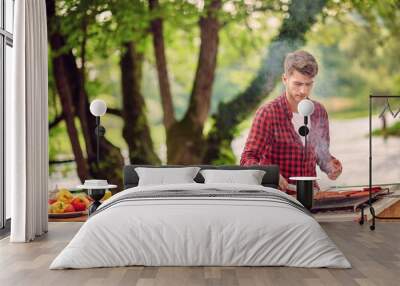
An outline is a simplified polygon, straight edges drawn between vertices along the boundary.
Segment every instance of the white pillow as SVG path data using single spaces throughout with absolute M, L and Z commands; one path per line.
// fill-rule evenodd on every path
M 262 170 L 224 170 L 208 169 L 199 171 L 205 179 L 205 183 L 233 183 L 242 184 L 261 185 L 262 179 L 266 172 Z
M 191 183 L 195 183 L 194 179 L 200 169 L 199 167 L 188 167 L 166 168 L 154 168 L 138 167 L 134 169 L 137 173 L 139 178 L 138 186 L 153 185 L 176 184 Z

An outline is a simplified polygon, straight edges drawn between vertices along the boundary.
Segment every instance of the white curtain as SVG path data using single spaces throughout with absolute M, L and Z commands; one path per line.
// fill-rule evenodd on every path
M 47 29 L 45 0 L 17 0 L 15 4 L 14 33 L 14 51 L 13 93 L 11 97 L 6 99 L 7 108 L 6 115 L 6 162 L 7 166 L 6 181 L 6 187 L 11 188 L 11 231 L 10 242 L 28 242 L 43 234 L 48 228 L 47 208 L 48 188 L 48 119 L 47 114 L 48 94 Z

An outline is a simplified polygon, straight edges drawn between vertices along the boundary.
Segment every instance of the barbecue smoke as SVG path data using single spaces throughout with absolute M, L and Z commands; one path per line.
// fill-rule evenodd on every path
M 331 171 L 332 167 L 329 163 L 331 160 L 331 155 L 329 151 L 329 138 L 325 138 L 323 134 L 327 131 L 319 124 L 316 125 L 318 126 L 312 126 L 310 130 L 313 146 L 314 144 L 315 151 L 317 158 L 317 162 L 323 172 L 329 173 Z

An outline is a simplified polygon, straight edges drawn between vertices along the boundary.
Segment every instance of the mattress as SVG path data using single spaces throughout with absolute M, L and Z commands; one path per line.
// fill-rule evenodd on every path
M 255 185 L 227 184 L 192 184 L 163 185 L 134 187 L 118 193 L 103 203 L 81 228 L 71 241 L 52 262 L 49 269 L 113 267 L 139 265 L 150 266 L 277 266 L 351 268 L 350 263 L 305 208 L 295 199 L 276 189 Z

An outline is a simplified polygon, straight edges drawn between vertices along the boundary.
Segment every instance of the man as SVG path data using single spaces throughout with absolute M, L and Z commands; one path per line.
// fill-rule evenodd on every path
M 288 182 L 294 184 L 289 178 L 293 176 L 316 176 L 316 164 L 318 164 L 321 170 L 326 173 L 331 180 L 335 180 L 342 172 L 342 163 L 329 153 L 329 124 L 326 110 L 321 104 L 313 100 L 315 109 L 308 121 L 310 131 L 307 137 L 307 152 L 306 163 L 304 157 L 305 142 L 304 137 L 300 136 L 298 130 L 300 126 L 304 125 L 304 117 L 299 114 L 297 106 L 300 101 L 310 96 L 314 82 L 314 78 L 318 72 L 318 65 L 314 57 L 306 51 L 299 50 L 287 55 L 285 59 L 282 80 L 285 87 L 285 92 L 277 98 L 261 107 L 257 111 L 244 149 L 241 158 L 241 165 L 262 165 L 275 164 L 279 165 L 280 171 L 279 187 L 283 191 L 287 190 Z

